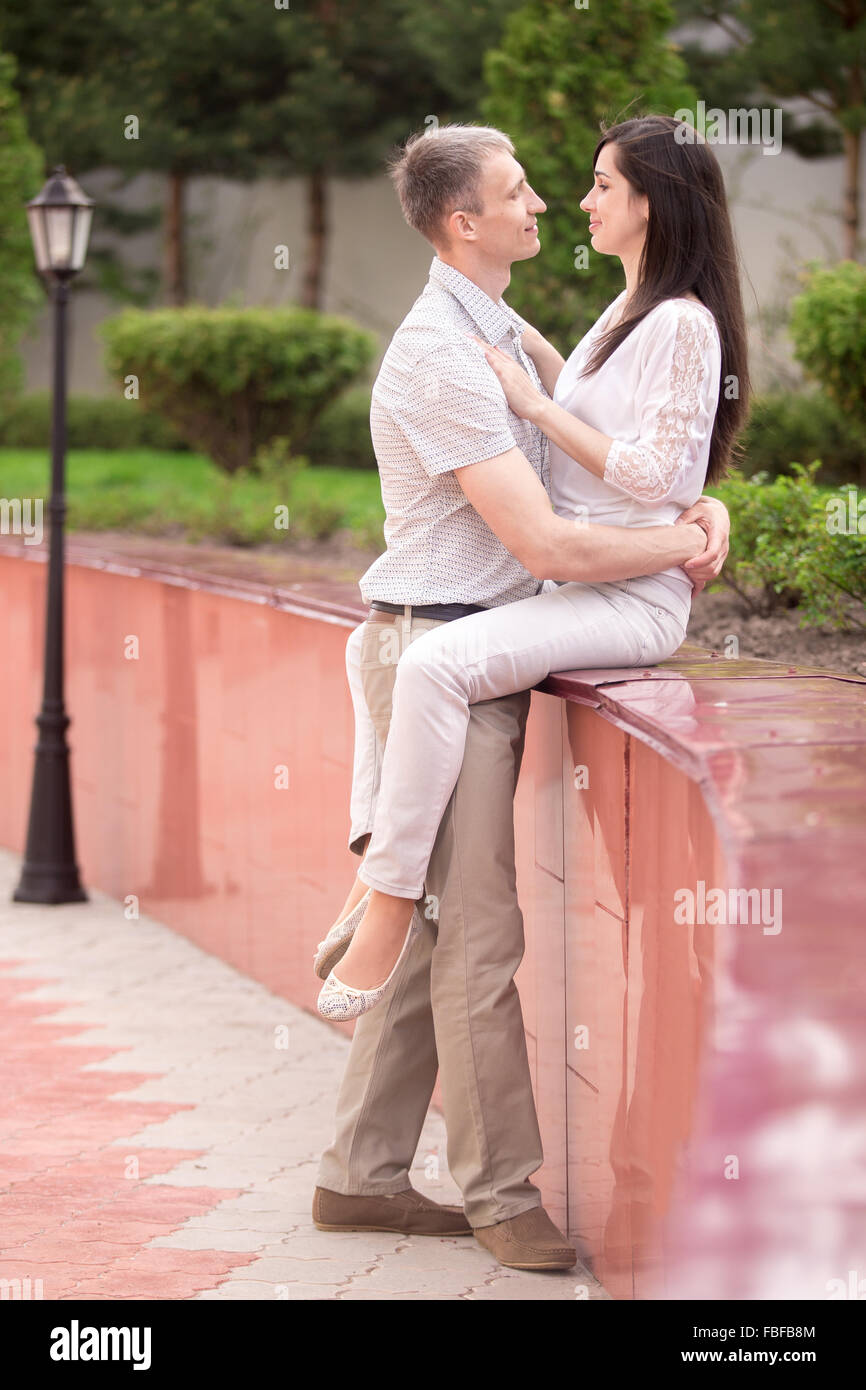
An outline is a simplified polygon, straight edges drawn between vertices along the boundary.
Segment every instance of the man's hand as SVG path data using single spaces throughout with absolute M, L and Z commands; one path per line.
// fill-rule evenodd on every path
M 730 519 L 727 509 L 720 500 L 707 496 L 702 496 L 697 503 L 682 513 L 675 524 L 694 523 L 700 526 L 707 535 L 707 546 L 703 554 L 685 562 L 684 567 L 693 583 L 695 593 L 700 592 L 708 582 L 718 577 L 722 569 L 729 550 Z

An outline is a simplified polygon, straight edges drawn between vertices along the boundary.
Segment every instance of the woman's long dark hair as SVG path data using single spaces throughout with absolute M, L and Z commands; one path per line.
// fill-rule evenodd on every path
M 637 193 L 648 197 L 647 230 L 638 269 L 638 285 L 630 300 L 626 318 L 599 337 L 580 376 L 595 373 L 645 316 L 661 302 L 693 292 L 714 315 L 721 342 L 721 372 L 718 404 L 710 446 L 707 483 L 715 483 L 725 475 L 749 411 L 748 348 L 737 255 L 721 168 L 709 145 L 690 127 L 691 137 L 680 143 L 673 134 L 683 123 L 661 114 L 630 119 L 605 129 L 593 155 L 593 172 L 603 146 L 616 143 L 619 171 Z

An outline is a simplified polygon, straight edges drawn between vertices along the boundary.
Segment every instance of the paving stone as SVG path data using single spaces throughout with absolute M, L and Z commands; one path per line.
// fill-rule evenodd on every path
M 351 1287 L 347 1289 L 340 1289 L 335 1296 L 336 1301 L 422 1301 L 426 1302 L 435 1301 L 461 1301 L 461 1294 L 440 1294 L 429 1292 L 420 1293 L 416 1292 L 402 1292 L 382 1291 L 376 1292 Z
M 0 1232 L 5 1240 L 0 1276 L 42 1278 L 46 1299 L 102 1301 L 177 1299 L 216 1301 L 408 1301 L 573 1300 L 578 1278 L 590 1283 L 590 1297 L 607 1297 L 587 1274 L 552 1276 L 502 1270 L 472 1238 L 424 1238 L 384 1232 L 321 1233 L 312 1224 L 311 1209 L 321 1153 L 333 1140 L 334 1106 L 350 1039 L 147 916 L 131 925 L 116 902 L 90 888 L 90 902 L 49 909 L 10 902 L 21 860 L 0 850 L 0 1145 Z M 460 1203 L 460 1193 L 447 1168 L 447 1142 L 442 1115 L 431 1110 L 410 1172 L 413 1185 L 438 1202 Z M 274 1025 L 289 1025 L 291 1048 L 274 1048 Z M 439 1162 L 436 1181 L 427 1178 L 430 1155 Z
M 226 1251 L 250 1251 L 260 1253 L 269 1238 L 266 1233 L 249 1229 L 223 1230 L 200 1227 L 191 1227 L 187 1225 L 169 1235 L 154 1238 L 150 1244 L 150 1248 L 181 1248 L 189 1250 L 209 1250 L 218 1249 Z
M 273 1285 L 303 1281 L 314 1284 L 334 1282 L 335 1273 L 346 1279 L 363 1272 L 364 1265 L 368 1262 L 361 1255 L 355 1260 L 348 1256 L 338 1263 L 331 1259 L 294 1259 L 284 1255 L 258 1259 L 245 1270 L 246 1279 L 254 1278 Z
M 597 1282 L 593 1280 L 550 1272 L 533 1274 L 528 1271 L 525 1279 L 522 1272 L 514 1271 L 520 1277 L 513 1283 L 495 1279 L 485 1286 L 474 1288 L 465 1296 L 472 1301 L 566 1301 L 575 1302 L 584 1301 L 582 1297 L 578 1299 L 577 1286 L 588 1285 L 588 1302 L 609 1297 Z
M 299 1282 L 278 1287 L 262 1282 L 235 1281 L 223 1285 L 217 1290 L 199 1293 L 195 1297 L 202 1300 L 232 1301 L 237 1300 L 278 1302 L 283 1301 L 321 1301 L 335 1299 L 341 1288 L 341 1284 L 311 1284 Z
M 468 1265 L 439 1269 L 420 1269 L 403 1263 L 400 1255 L 383 1262 L 367 1273 L 353 1276 L 348 1287 L 376 1292 L 398 1294 L 405 1292 L 451 1294 L 464 1294 L 474 1287 L 481 1285 L 489 1272 L 481 1262 L 475 1269 Z M 537 1274 L 528 1278 L 539 1278 Z
M 270 1242 L 259 1253 L 263 1257 L 324 1260 L 351 1261 L 354 1265 L 367 1262 L 372 1263 L 384 1254 L 395 1255 L 399 1251 L 403 1238 L 382 1232 L 357 1232 L 335 1233 L 321 1232 L 299 1229 L 296 1234 L 287 1234 L 283 1240 Z

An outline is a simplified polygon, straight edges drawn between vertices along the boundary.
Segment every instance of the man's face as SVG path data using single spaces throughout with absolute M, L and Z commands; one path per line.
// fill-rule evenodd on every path
M 513 156 L 503 151 L 489 155 L 484 162 L 480 191 L 483 212 L 479 214 L 465 214 L 465 218 L 456 222 L 452 219 L 450 229 L 455 240 L 468 240 L 474 243 L 489 261 L 505 265 L 535 256 L 540 249 L 536 217 L 546 210 L 546 205 L 529 185 L 523 168 Z

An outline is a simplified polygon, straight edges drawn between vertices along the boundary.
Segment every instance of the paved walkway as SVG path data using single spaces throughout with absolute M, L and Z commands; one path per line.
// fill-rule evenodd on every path
M 152 919 L 126 920 L 122 905 L 88 887 L 90 902 L 50 908 L 10 901 L 21 868 L 17 856 L 0 849 L 0 1237 L 0 1297 L 29 1296 L 51 1299 L 391 1299 L 536 1300 L 608 1297 L 582 1265 L 564 1275 L 506 1271 L 474 1240 L 317 1231 L 309 1215 L 318 1157 L 332 1137 L 334 1099 L 349 1045 L 347 1038 Z M 413 1170 L 413 1184 L 439 1201 L 460 1202 L 460 1194 L 447 1172 L 444 1124 L 438 1111 L 430 1111 Z

